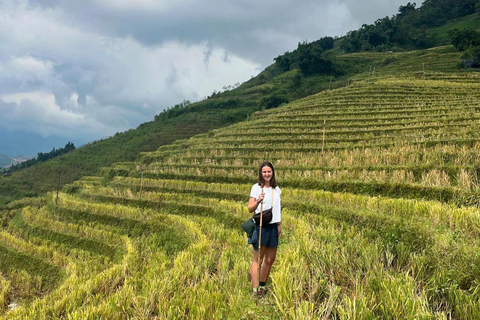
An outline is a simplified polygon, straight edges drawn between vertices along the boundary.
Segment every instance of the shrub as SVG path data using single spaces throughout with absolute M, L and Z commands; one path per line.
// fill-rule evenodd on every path
M 267 97 L 266 97 L 261 100 L 260 105 L 263 109 L 271 109 L 276 108 L 282 104 L 290 102 L 288 100 L 288 99 L 285 94 L 273 94 Z

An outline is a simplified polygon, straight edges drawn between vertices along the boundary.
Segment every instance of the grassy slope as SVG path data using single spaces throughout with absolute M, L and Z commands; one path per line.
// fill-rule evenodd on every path
M 478 181 L 471 174 L 480 166 L 478 129 L 479 73 L 455 72 L 454 52 L 447 47 L 401 54 L 367 53 L 343 56 L 345 60 L 366 60 L 376 68 L 375 76 L 370 72 L 358 75 L 354 84 L 305 98 L 276 109 L 257 112 L 246 121 L 164 146 L 153 152 L 142 153 L 135 162 L 120 162 L 95 176 L 85 177 L 65 189 L 56 205 L 53 193 L 40 203 L 25 199 L 10 211 L 13 218 L 0 233 L 0 251 L 10 262 L 2 268 L 0 301 L 22 301 L 24 307 L 3 315 L 9 319 L 22 319 L 28 315 L 40 318 L 105 318 L 212 319 L 216 318 L 273 319 L 474 319 L 480 316 L 478 239 L 479 211 L 476 207 L 459 208 L 449 203 L 475 195 Z M 274 160 L 282 190 L 283 238 L 269 283 L 270 291 L 262 304 L 251 299 L 247 274 L 251 252 L 238 226 L 248 217 L 245 205 L 249 189 L 255 178 L 255 167 L 265 158 Z M 38 259 L 38 269 L 33 269 L 23 257 L 28 254 Z M 425 63 L 426 79 L 416 77 L 417 65 Z M 325 146 L 322 137 L 324 119 L 327 123 Z M 34 289 L 42 298 L 37 300 L 28 295 Z M 91 244 L 106 248 L 100 255 Z M 265 135 L 264 127 L 269 127 L 274 139 Z M 445 202 L 422 200 L 423 196 Z M 143 164 L 147 166 L 143 173 L 137 169 Z M 28 273 L 18 274 L 12 270 L 24 270 Z M 454 197 L 446 200 L 450 190 Z
M 435 28 L 429 29 L 428 32 L 429 35 L 434 37 L 435 41 L 437 45 L 445 45 L 449 43 L 448 32 L 449 30 L 456 29 L 462 30 L 465 29 L 471 29 L 475 30 L 480 31 L 480 17 L 479 13 L 475 13 L 475 14 L 451 21 L 442 26 Z

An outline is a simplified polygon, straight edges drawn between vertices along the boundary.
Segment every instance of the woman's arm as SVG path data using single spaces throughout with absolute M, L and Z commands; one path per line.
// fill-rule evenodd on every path
M 253 198 L 255 197 L 250 197 L 249 203 L 248 205 L 248 209 L 250 213 L 253 213 L 261 202 L 263 201 L 264 197 L 264 193 L 261 193 L 258 199 Z

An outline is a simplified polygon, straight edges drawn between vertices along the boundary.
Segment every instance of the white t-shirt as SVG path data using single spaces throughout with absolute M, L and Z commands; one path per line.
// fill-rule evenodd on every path
M 277 223 L 281 222 L 281 198 L 280 200 L 281 190 L 277 185 L 274 190 L 274 198 L 272 214 L 272 219 L 270 223 L 271 224 Z M 265 194 L 263 202 L 263 210 L 271 209 L 272 205 L 272 188 L 270 187 L 268 188 L 264 188 L 264 194 Z M 257 199 L 261 195 L 262 189 L 260 185 L 257 183 L 251 187 L 250 197 Z M 259 213 L 261 209 L 261 202 L 257 207 L 255 211 L 257 213 Z

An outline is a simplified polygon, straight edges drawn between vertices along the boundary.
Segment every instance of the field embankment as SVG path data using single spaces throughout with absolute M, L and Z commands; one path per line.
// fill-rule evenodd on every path
M 58 194 L 11 203 L 2 215 L 0 238 L 0 309 L 4 318 L 21 320 L 26 317 L 88 319 L 105 318 L 212 319 L 216 318 L 251 319 L 474 319 L 480 316 L 479 289 L 480 211 L 477 207 L 480 166 L 479 150 L 480 86 L 476 73 L 445 74 L 440 71 L 418 78 L 411 72 L 394 78 L 379 73 L 365 75 L 346 87 L 323 92 L 276 109 L 257 112 L 249 120 L 160 147 L 154 152 L 141 153 L 135 161 L 117 163 L 67 186 Z M 274 163 L 282 191 L 283 223 L 284 232 L 269 283 L 270 290 L 263 304 L 251 299 L 248 275 L 251 251 L 239 226 L 249 216 L 246 205 L 258 164 L 266 158 Z M 15 302 L 21 306 L 11 312 L 8 306 Z

